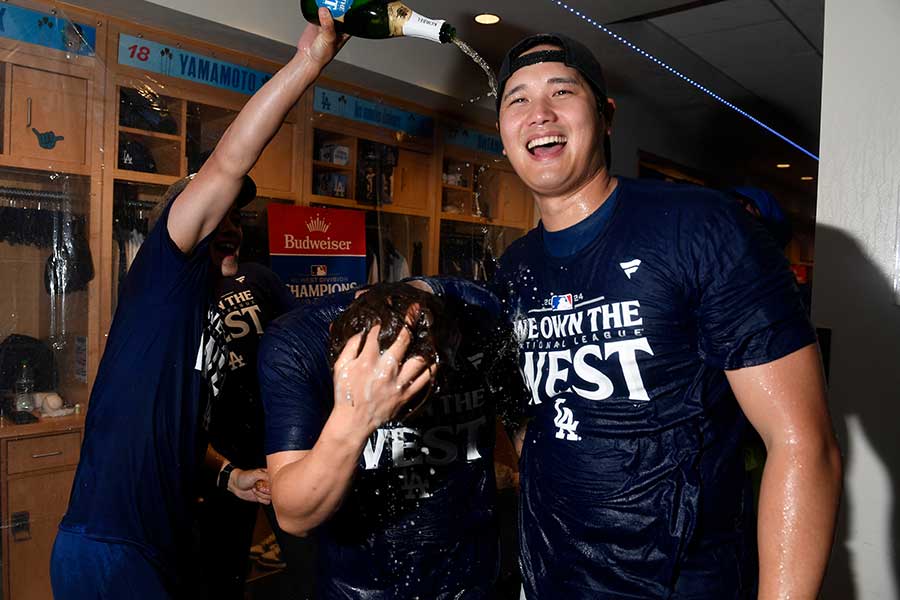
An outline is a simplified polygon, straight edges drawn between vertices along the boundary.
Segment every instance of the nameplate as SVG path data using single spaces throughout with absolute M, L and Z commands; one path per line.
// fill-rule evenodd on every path
M 452 124 L 446 124 L 443 126 L 444 134 L 444 140 L 446 144 L 462 147 L 468 149 L 499 156 L 503 156 L 503 145 L 500 137 Z
M 94 56 L 96 47 L 96 29 L 88 25 L 73 22 L 61 16 L 40 12 L 8 4 L 4 4 L 0 9 L 0 37 L 32 44 L 61 51 L 84 56 Z
M 401 132 L 417 137 L 432 137 L 434 130 L 434 120 L 430 117 L 411 112 L 384 104 L 374 102 L 348 94 L 317 86 L 315 88 L 314 107 L 315 111 Z
M 166 45 L 122 33 L 119 38 L 118 63 L 158 74 L 176 78 L 248 95 L 254 94 L 271 78 L 271 74 L 184 50 L 170 45 Z

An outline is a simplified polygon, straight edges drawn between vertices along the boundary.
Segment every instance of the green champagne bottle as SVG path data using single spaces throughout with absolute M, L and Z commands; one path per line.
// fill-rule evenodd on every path
M 300 0 L 300 6 L 305 19 L 312 23 L 319 24 L 317 12 L 320 7 L 328 8 L 336 21 L 336 31 L 358 37 L 376 39 L 404 36 L 416 37 L 442 43 L 451 42 L 456 36 L 456 30 L 444 21 L 430 19 L 418 14 L 399 1 L 389 2 L 385 0 Z

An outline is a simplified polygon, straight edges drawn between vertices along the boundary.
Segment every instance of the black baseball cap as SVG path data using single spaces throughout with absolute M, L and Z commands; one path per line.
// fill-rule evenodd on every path
M 238 209 L 241 209 L 254 200 L 257 194 L 257 187 L 253 179 L 248 175 L 244 175 L 241 188 L 234 201 Z M 178 181 L 170 186 L 163 195 L 163 204 L 167 204 L 181 194 L 197 173 L 194 173 Z
M 235 200 L 236 205 L 239 209 L 244 207 L 255 199 L 257 194 L 257 187 L 254 180 L 248 175 L 244 175 L 241 188 Z
M 604 104 L 607 97 L 606 84 L 602 68 L 593 53 L 585 46 L 579 42 L 561 34 L 553 33 L 543 33 L 528 37 L 519 42 L 506 54 L 499 73 L 496 106 L 499 113 L 505 87 L 508 80 L 516 71 L 524 67 L 543 62 L 560 62 L 578 71 L 591 86 L 600 107 Z M 537 46 L 547 44 L 557 46 L 563 49 L 537 52 L 521 56 L 527 51 Z

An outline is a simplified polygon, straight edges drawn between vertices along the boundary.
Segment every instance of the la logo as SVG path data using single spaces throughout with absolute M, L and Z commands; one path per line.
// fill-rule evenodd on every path
M 573 411 L 570 408 L 561 406 L 565 403 L 565 399 L 558 399 L 555 403 L 556 417 L 553 424 L 558 428 L 556 434 L 556 438 L 571 441 L 580 441 L 581 437 L 576 432 L 578 426 L 580 422 L 575 420 Z

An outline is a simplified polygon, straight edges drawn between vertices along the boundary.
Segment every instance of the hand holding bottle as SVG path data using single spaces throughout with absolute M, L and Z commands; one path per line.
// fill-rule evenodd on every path
M 311 64 L 320 69 L 324 68 L 332 60 L 347 41 L 350 36 L 346 34 L 338 35 L 335 29 L 334 21 L 329 10 L 323 7 L 318 9 L 318 16 L 321 26 L 311 24 L 307 26 L 297 45 L 298 54 L 307 58 Z

